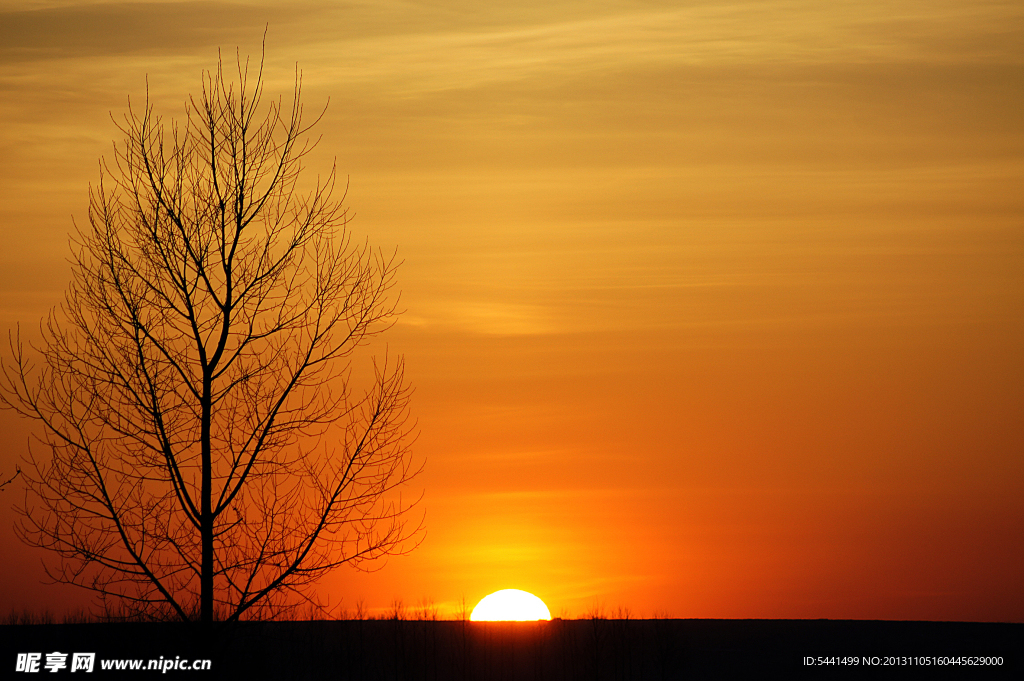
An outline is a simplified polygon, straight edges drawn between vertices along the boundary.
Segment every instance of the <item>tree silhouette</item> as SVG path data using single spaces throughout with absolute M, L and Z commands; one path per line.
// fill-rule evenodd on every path
M 20 467 L 16 467 L 15 473 L 9 478 L 0 483 L 0 491 L 4 490 L 4 488 L 14 480 L 19 474 L 20 476 L 21 471 Z
M 117 126 L 124 137 L 113 168 L 101 160 L 99 185 L 90 188 L 89 223 L 72 237 L 72 280 L 64 301 L 41 325 L 42 341 L 27 351 L 19 335 L 11 338 L 0 397 L 7 406 L 41 423 L 40 447 L 30 447 L 25 475 L 28 491 L 17 530 L 25 542 L 57 552 L 60 560 L 46 569 L 52 579 L 89 588 L 124 615 L 203 621 L 274 616 L 298 600 L 313 598 L 310 585 L 327 571 L 343 564 L 372 568 L 370 560 L 410 550 L 421 528 L 407 524 L 407 505 L 394 489 L 414 476 L 403 359 L 374 361 L 362 391 L 353 376 L 353 351 L 393 324 L 396 260 L 350 238 L 346 209 L 333 197 L 335 169 L 303 192 L 298 182 L 303 159 L 317 144 L 306 137 L 313 124 L 303 125 L 298 70 L 290 109 L 279 99 L 263 106 L 262 60 L 252 83 L 248 62 L 238 59 L 237 81 L 225 80 L 223 64 L 204 74 L 201 96 L 187 99 L 185 123 L 164 125 L 147 98 L 141 113 L 131 108 Z

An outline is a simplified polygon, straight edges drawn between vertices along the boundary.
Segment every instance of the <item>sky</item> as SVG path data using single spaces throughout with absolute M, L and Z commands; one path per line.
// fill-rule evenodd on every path
M 504 587 L 532 591 L 558 616 L 629 611 L 633 616 L 1024 621 L 1024 91 L 1024 7 L 1018 2 L 915 0 L 704 2 L 489 2 L 465 0 L 324 2 L 0 2 L 0 330 L 31 331 L 61 297 L 70 277 L 68 233 L 86 219 L 87 191 L 118 133 L 113 122 L 148 92 L 160 113 L 177 119 L 219 53 L 258 56 L 266 30 L 266 92 L 289 96 L 298 64 L 307 112 L 326 108 L 309 173 L 326 172 L 334 160 L 348 180 L 353 234 L 399 253 L 402 318 L 386 336 L 389 351 L 405 354 L 419 436 L 412 451 L 426 467 L 409 487 L 428 530 L 420 547 L 367 575 L 344 569 L 323 579 L 319 593 L 336 608 L 436 605 L 448 612 Z M 78 607 L 89 597 L 69 586 L 42 584 L 44 554 L 21 545 L 12 531 L 17 483 L 0 496 L 0 610 Z M 0 472 L 11 472 L 25 450 L 30 424 L 0 411 Z

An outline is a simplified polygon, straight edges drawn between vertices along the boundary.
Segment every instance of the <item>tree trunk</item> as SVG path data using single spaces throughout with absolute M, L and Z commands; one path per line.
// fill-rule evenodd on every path
M 209 623 L 214 620 L 214 558 L 213 535 L 213 515 L 211 506 L 212 486 L 211 422 L 212 414 L 212 378 L 207 370 L 203 383 L 203 391 L 201 405 L 201 514 L 200 523 L 201 545 L 200 586 L 200 622 Z

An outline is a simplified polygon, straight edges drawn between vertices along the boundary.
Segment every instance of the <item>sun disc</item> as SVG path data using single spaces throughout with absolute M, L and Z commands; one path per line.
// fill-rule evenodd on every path
M 474 621 L 525 621 L 550 620 L 551 616 L 547 607 L 541 599 L 531 593 L 517 589 L 504 589 L 485 596 L 477 605 L 472 612 L 470 619 Z

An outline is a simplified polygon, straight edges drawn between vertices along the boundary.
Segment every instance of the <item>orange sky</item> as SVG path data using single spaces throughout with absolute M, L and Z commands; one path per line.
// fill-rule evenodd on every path
M 419 550 L 370 575 L 341 571 L 322 585 L 330 602 L 384 608 L 397 596 L 411 605 L 428 598 L 447 608 L 501 588 L 522 588 L 543 598 L 554 614 L 580 615 L 595 608 L 684 617 L 960 619 L 1024 621 L 1024 50 L 1024 8 L 1018 2 L 907 1 L 589 2 L 404 2 L 200 3 L 162 3 L 5 2 L 0 7 L 0 323 L 31 328 L 63 294 L 70 219 L 85 220 L 86 190 L 117 132 L 110 120 L 149 89 L 164 115 L 177 117 L 220 47 L 256 54 L 267 23 L 268 92 L 288 94 L 298 61 L 309 111 L 329 103 L 311 173 L 327 169 L 333 156 L 350 181 L 354 233 L 400 252 L 403 317 L 387 341 L 406 356 L 421 434 L 414 450 L 428 465 L 410 493 L 423 491 L 428 535 Z M 83 603 L 71 588 L 41 586 L 40 554 L 20 545 L 10 529 L 19 489 L 0 496 L 0 610 Z M 1 412 L 0 471 L 9 471 L 24 450 L 26 425 Z

